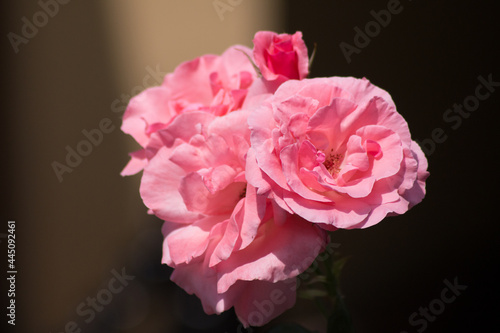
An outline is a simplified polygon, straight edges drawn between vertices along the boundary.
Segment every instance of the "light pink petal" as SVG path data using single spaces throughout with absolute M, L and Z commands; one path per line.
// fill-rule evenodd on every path
M 249 282 L 239 281 L 228 291 L 231 293 L 233 288 L 239 288 L 241 294 L 234 301 L 234 306 L 237 317 L 244 327 L 253 326 L 262 326 L 294 306 L 296 299 L 296 291 L 297 287 L 295 278 L 274 283 L 263 281 L 253 281 Z
M 257 78 L 248 89 L 248 93 L 244 102 L 241 108 L 247 110 L 252 110 L 257 108 L 264 104 L 265 101 L 269 99 L 272 95 L 278 88 L 282 82 L 276 81 L 268 81 L 262 78 Z
M 338 177 L 343 179 L 345 183 L 349 183 L 349 179 L 344 177 L 345 172 L 345 166 L 352 166 L 357 171 L 366 171 L 370 166 L 370 162 L 365 148 L 362 141 L 361 137 L 357 135 L 350 136 L 346 146 L 345 156 L 342 165 L 342 170 L 339 171 Z
M 347 195 L 343 195 L 333 192 L 324 194 L 330 196 L 331 202 L 322 202 L 307 200 L 299 196 L 289 192 L 284 192 L 284 199 L 287 205 L 292 209 L 294 213 L 311 222 L 328 224 L 340 228 L 348 228 L 349 226 L 357 224 L 364 220 L 371 210 L 371 206 L 362 200 L 351 198 Z
M 183 227 L 186 224 L 181 224 L 169 222 L 164 222 L 162 226 L 162 234 L 164 238 L 169 234 L 179 228 Z M 161 262 L 170 266 L 171 267 L 175 267 L 175 265 L 171 258 L 170 253 L 169 247 L 167 242 L 163 241 L 162 249 L 163 248 L 162 258 Z
M 228 165 L 224 165 L 216 166 L 216 167 L 204 170 L 204 171 L 200 170 L 199 173 L 202 177 L 205 186 L 210 193 L 214 194 L 224 189 L 233 182 L 237 174 L 236 170 Z
M 254 187 L 248 184 L 246 192 L 246 197 L 238 202 L 228 222 L 224 235 L 216 247 L 210 259 L 209 265 L 212 267 L 221 261 L 229 258 L 233 251 L 241 250 L 249 245 L 255 239 L 259 227 L 263 219 L 266 207 L 266 197 L 257 195 Z
M 347 229 L 360 228 L 366 228 L 377 224 L 389 214 L 393 213 L 402 214 L 408 210 L 408 202 L 402 200 L 398 192 L 391 183 L 391 178 L 384 178 L 384 179 L 377 181 L 371 194 L 365 201 L 368 204 L 372 206 L 371 213 L 367 215 L 365 219 L 357 224 L 350 225 Z
M 316 148 L 309 140 L 303 140 L 300 145 L 298 154 L 299 166 L 304 168 L 311 169 L 315 168 L 319 164 L 324 163 L 326 157 L 324 153 Z
M 288 206 L 284 199 L 284 192 L 289 192 L 278 187 L 276 187 L 272 189 L 272 191 L 269 196 L 270 199 L 283 210 L 289 213 L 290 214 L 294 214 L 293 210 Z
M 131 99 L 123 117 L 123 122 L 121 128 L 123 132 L 131 135 L 141 146 L 146 147 L 149 140 L 149 136 L 146 132 L 149 124 L 161 123 L 168 124 L 177 114 L 171 110 L 168 103 L 172 97 L 169 89 L 165 87 L 153 87 L 145 90 Z
M 239 90 L 243 90 L 247 91 L 247 90 L 251 85 L 253 82 L 254 78 L 256 75 L 257 74 L 252 71 L 241 71 L 240 74 L 240 79 Z
M 401 162 L 403 159 L 403 149 L 400 137 L 392 130 L 382 126 L 374 125 L 369 125 L 359 129 L 356 133 L 365 140 L 373 140 L 381 147 L 382 153 L 380 157 L 372 159 L 373 163 L 371 172 L 373 176 L 379 179 L 391 176 L 395 174 L 399 171 Z
M 351 226 L 350 228 L 366 228 L 376 224 L 389 215 L 403 214 L 410 208 L 409 201 L 404 198 L 404 193 L 401 197 L 400 192 L 406 190 L 401 190 L 401 187 L 410 180 L 416 178 L 416 169 L 415 160 L 409 155 L 401 163 L 401 168 L 396 175 L 378 180 L 374 185 L 372 192 L 368 197 L 364 199 L 366 203 L 372 206 L 372 212 L 362 221 L 359 224 Z M 410 151 L 409 149 L 405 149 L 405 154 Z M 420 195 L 417 197 L 421 198 L 424 197 Z M 412 189 L 409 191 L 413 191 L 416 189 Z
M 386 101 L 390 104 L 395 105 L 389 93 L 386 91 L 374 85 L 368 80 L 365 78 L 361 79 L 350 77 L 332 77 L 328 79 L 330 85 L 340 87 L 351 95 L 350 99 L 354 101 L 359 105 L 364 105 L 368 103 L 372 98 L 377 96 Z
M 206 128 L 215 117 L 215 116 L 206 112 L 196 111 L 184 113 L 175 118 L 170 125 L 166 128 L 157 132 L 160 136 L 165 146 L 172 146 L 175 140 L 181 140 L 185 142 L 189 142 L 191 138 L 197 134 L 202 134 L 205 132 Z
M 258 229 L 263 220 L 266 209 L 267 196 L 257 194 L 257 189 L 249 184 L 247 185 L 243 218 L 241 225 L 241 229 L 240 236 L 241 241 L 237 248 L 238 250 L 246 248 L 255 238 L 257 234 Z
M 120 175 L 125 176 L 133 175 L 143 170 L 146 165 L 147 165 L 148 161 L 148 160 L 146 156 L 146 150 L 142 149 L 128 154 L 132 157 L 128 163 L 125 167 L 120 174 Z
M 302 85 L 294 89 L 298 90 L 296 93 L 302 96 L 310 97 L 316 99 L 319 103 L 318 108 L 326 106 L 331 105 L 335 98 L 356 101 L 355 99 L 352 99 L 352 94 L 341 86 L 332 84 L 332 78 L 316 78 L 312 79 L 308 79 L 308 84 Z M 286 91 L 290 88 L 286 87 Z M 281 93 L 281 91 L 277 91 L 277 93 Z M 286 85 L 289 85 L 288 81 Z M 282 88 L 285 90 L 285 87 Z
M 288 131 L 289 129 L 291 135 L 296 139 L 301 139 L 305 136 L 307 128 L 309 117 L 307 114 L 303 113 L 296 113 L 290 117 L 290 120 L 288 124 Z
M 186 264 L 190 263 L 192 259 L 203 255 L 208 245 L 210 232 L 214 225 L 222 221 L 224 219 L 219 216 L 213 216 L 209 217 L 203 218 L 190 225 L 180 227 L 166 235 L 164 242 L 167 244 L 169 251 L 168 251 L 171 262 L 176 266 L 182 264 Z
M 222 260 L 226 260 L 232 253 L 235 247 L 236 242 L 238 239 L 240 231 L 244 205 L 244 201 L 243 199 L 238 202 L 235 208 L 231 217 L 227 220 L 226 227 L 221 238 L 217 243 L 212 253 L 209 258 L 209 267 L 212 267 L 220 263 Z
M 170 152 L 168 148 L 162 148 L 144 169 L 140 189 L 140 193 L 145 205 L 153 211 L 155 215 L 164 220 L 173 222 L 184 223 L 188 223 L 197 220 L 202 217 L 201 213 L 189 211 L 185 204 L 182 196 L 179 191 L 182 179 L 186 176 L 186 172 L 180 167 L 169 160 Z
M 318 108 L 318 101 L 312 98 L 298 95 L 292 95 L 285 99 L 274 105 L 275 109 L 273 116 L 279 119 L 283 124 L 287 124 L 294 121 L 293 117 L 300 117 L 296 120 L 299 120 L 303 123 L 299 126 L 303 127 L 301 131 L 305 131 L 307 124 L 308 118 L 314 114 Z M 305 115 L 298 116 L 296 114 L 303 114 Z
M 205 55 L 192 60 L 182 63 L 175 69 L 173 74 L 166 77 L 162 85 L 162 86 L 172 88 L 172 99 L 181 99 L 190 101 L 190 103 L 200 103 L 204 105 L 209 105 L 213 98 L 210 82 L 210 74 L 215 71 L 219 61 L 219 57 L 215 55 Z
M 181 144 L 176 147 L 172 149 L 169 158 L 170 161 L 183 169 L 187 173 L 191 172 L 195 172 L 201 169 L 206 167 L 206 162 L 203 157 L 205 152 L 199 147 L 194 146 L 189 144 Z
M 296 276 L 308 268 L 325 245 L 326 239 L 326 234 L 314 225 L 291 214 L 287 222 L 279 225 L 272 220 L 267 221 L 260 226 L 257 236 L 253 242 L 244 249 L 233 253 L 231 257 L 217 265 L 218 275 L 218 292 L 224 292 L 238 280 L 251 281 L 255 279 L 276 282 Z
M 397 133 L 404 145 L 409 146 L 411 141 L 411 138 L 408 125 L 404 118 L 397 112 L 394 104 L 392 104 L 378 96 L 375 96 L 364 105 L 360 103 L 358 109 L 342 120 L 341 131 L 346 134 L 353 133 L 358 129 L 368 125 L 379 125 L 390 129 Z
M 333 183 L 329 185 L 329 179 L 327 178 L 320 179 L 320 184 L 326 188 L 329 188 L 329 190 L 334 191 L 338 193 L 344 194 L 352 198 L 360 199 L 365 197 L 370 194 L 376 181 L 375 177 L 362 177 L 354 180 L 350 180 L 347 184 L 345 184 L 338 186 Z M 350 166 L 346 166 L 345 169 L 350 169 L 351 173 L 356 173 L 357 171 L 354 167 Z M 327 193 L 331 193 L 326 191 L 325 195 L 328 196 Z
M 228 155 L 224 163 L 228 163 L 235 168 L 241 167 L 243 171 L 246 161 L 246 155 L 250 145 L 250 130 L 247 123 L 249 112 L 245 111 L 234 111 L 224 116 L 215 119 L 208 128 L 207 135 L 219 137 L 223 139 L 225 143 L 220 143 L 227 147 L 230 151 L 232 153 Z M 219 142 L 214 141 L 213 145 L 218 145 Z M 220 156 L 215 158 L 220 159 Z
M 414 153 L 409 147 L 403 148 L 404 158 L 401 164 L 401 168 L 397 175 L 390 178 L 394 178 L 394 186 L 400 185 L 398 189 L 400 194 L 404 192 L 404 191 L 413 187 L 418 177 L 418 161 Z
M 321 178 L 321 177 L 317 171 L 313 170 L 309 170 L 305 168 L 300 168 L 299 175 L 300 178 L 304 185 L 312 190 L 320 193 L 325 191 L 329 188 L 321 185 L 325 183 L 324 182 L 320 182 Z
M 257 162 L 262 171 L 270 177 L 273 181 L 277 183 L 280 187 L 288 189 L 287 181 L 283 173 L 282 169 L 281 162 L 278 157 L 274 151 L 273 145 L 271 140 L 260 140 L 262 139 L 259 135 L 258 131 L 252 133 L 251 140 Z
M 377 224 L 381 221 L 392 212 L 396 212 L 398 214 L 402 214 L 408 210 L 408 203 L 398 199 L 398 201 L 387 203 L 383 205 L 375 206 L 367 218 L 360 223 L 349 227 L 348 229 L 357 229 L 361 228 L 362 229 L 370 227 Z
M 258 189 L 258 194 L 266 194 L 271 190 L 271 186 L 269 182 L 264 178 L 264 174 L 258 165 L 255 156 L 255 151 L 251 148 L 247 152 L 246 167 L 245 174 L 247 182 L 253 186 Z
M 323 149 L 331 148 L 332 149 L 337 150 L 343 141 L 338 138 L 340 131 L 340 126 L 341 120 L 354 111 L 357 106 L 350 100 L 338 98 L 334 98 L 329 105 L 319 108 L 314 115 L 310 119 L 309 124 L 309 135 L 313 138 L 319 134 L 316 133 L 323 133 L 327 138 L 329 143 L 336 143 L 336 145 L 322 148 Z M 314 145 L 319 148 L 325 144 L 319 144 L 313 141 Z
M 215 215 L 230 214 L 233 210 L 239 200 L 245 186 L 245 184 L 239 183 L 232 183 L 224 189 L 213 194 L 206 187 L 202 176 L 199 173 L 193 172 L 188 174 L 180 181 L 179 192 L 184 201 L 186 207 L 189 211 L 209 215 Z
M 426 157 L 419 146 L 416 142 L 412 141 L 411 149 L 414 156 L 418 163 L 417 179 L 414 184 L 410 189 L 406 190 L 402 193 L 402 197 L 409 202 L 409 208 L 410 208 L 422 201 L 425 195 L 426 191 L 425 182 L 429 175 L 429 173 L 427 170 L 428 166 Z
M 254 78 L 258 77 L 252 63 L 249 59 L 252 55 L 252 50 L 245 46 L 241 45 L 236 45 L 228 48 L 220 57 L 220 64 L 218 68 L 218 71 L 222 81 L 227 82 L 227 86 L 231 89 L 246 89 Z
M 219 314 L 231 308 L 233 305 L 236 298 L 239 294 L 235 286 L 235 291 L 222 294 L 217 293 L 217 277 L 215 272 L 213 269 L 206 267 L 201 263 L 191 263 L 193 264 L 179 266 L 175 268 L 170 278 L 174 282 L 182 288 L 189 294 L 195 294 L 201 301 L 205 313 L 210 314 Z
M 247 95 L 248 91 L 247 89 L 234 89 L 229 92 L 230 96 L 230 99 L 232 102 L 229 107 L 229 111 L 237 110 L 241 109 Z
M 291 189 L 296 193 L 306 199 L 318 201 L 323 202 L 329 202 L 331 199 L 326 198 L 322 195 L 313 191 L 307 187 L 305 185 L 299 177 L 300 173 L 299 166 L 298 167 L 299 150 L 296 145 L 292 145 L 282 149 L 280 156 L 283 166 L 283 172 Z

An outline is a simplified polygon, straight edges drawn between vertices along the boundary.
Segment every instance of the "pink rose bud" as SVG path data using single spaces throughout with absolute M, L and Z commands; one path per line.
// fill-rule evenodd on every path
M 295 79 L 299 80 L 304 78 L 309 74 L 308 54 L 306 45 L 302 38 L 302 33 L 299 31 L 292 35 L 288 34 L 279 34 L 268 31 L 261 31 L 256 33 L 253 41 L 254 45 L 254 50 L 253 52 L 255 61 L 261 72 L 264 79 L 271 81 L 278 80 L 285 81 L 289 79 Z

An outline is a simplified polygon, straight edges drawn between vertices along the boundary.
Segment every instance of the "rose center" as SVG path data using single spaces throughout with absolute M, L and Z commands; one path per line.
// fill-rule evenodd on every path
M 247 187 L 245 186 L 243 190 L 240 194 L 240 199 L 244 198 L 246 197 L 246 193 Z
M 324 154 L 326 158 L 323 164 L 325 167 L 332 175 L 337 173 L 340 172 L 340 166 L 342 162 L 343 156 L 343 154 L 335 153 L 334 153 L 332 148 L 328 154 Z

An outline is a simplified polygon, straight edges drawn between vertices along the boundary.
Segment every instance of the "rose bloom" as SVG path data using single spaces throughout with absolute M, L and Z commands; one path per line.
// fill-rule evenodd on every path
M 428 176 L 426 159 L 419 146 L 411 138 L 407 123 L 398 112 L 389 94 L 366 80 L 347 77 L 331 77 L 298 81 L 292 80 L 282 84 L 271 99 L 248 117 L 251 130 L 251 146 L 247 160 L 247 181 L 258 189 L 258 194 L 267 194 L 283 209 L 296 214 L 329 230 L 340 228 L 366 228 L 379 222 L 387 215 L 401 214 L 422 200 L 425 194 L 425 180 Z
M 254 49 L 253 53 L 256 65 L 258 66 L 264 79 L 271 81 L 277 80 L 284 81 L 291 79 L 295 79 L 299 80 L 307 77 L 309 70 L 309 64 L 307 48 L 302 38 L 302 33 L 297 31 L 294 35 L 284 34 L 279 34 L 269 31 L 260 31 L 255 34 L 253 42 L 254 44 Z
M 157 216 L 166 221 L 163 227 L 164 241 L 162 262 L 174 268 L 171 279 L 189 293 L 199 296 L 206 314 L 218 314 L 233 307 L 239 319 L 245 325 L 261 326 L 294 305 L 296 284 L 295 277 L 306 269 L 326 245 L 327 239 L 325 231 L 295 215 L 288 214 L 266 197 L 257 193 L 254 187 L 246 183 L 245 174 L 246 156 L 249 146 L 250 132 L 247 123 L 248 111 L 235 111 L 221 117 L 205 112 L 195 111 L 181 114 L 163 129 L 159 130 L 152 135 L 152 140 L 162 145 L 144 169 L 140 189 L 141 196 L 146 206 Z
M 250 60 L 251 50 L 243 46 L 233 46 L 226 50 L 221 56 L 211 55 L 205 55 L 190 61 L 182 63 L 171 73 L 166 75 L 162 85 L 147 89 L 131 99 L 123 117 L 122 131 L 132 136 L 144 149 L 131 153 L 131 160 L 122 172 L 122 175 L 131 175 L 141 171 L 157 150 L 155 146 L 150 144 L 152 134 L 168 125 L 177 115 L 191 111 L 201 111 L 220 116 L 241 108 L 245 100 L 249 87 L 257 76 Z

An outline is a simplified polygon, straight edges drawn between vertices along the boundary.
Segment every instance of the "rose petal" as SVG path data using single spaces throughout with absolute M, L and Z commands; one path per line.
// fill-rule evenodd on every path
M 279 225 L 270 220 L 261 225 L 257 236 L 253 242 L 243 250 L 236 252 L 229 258 L 218 265 L 218 292 L 223 293 L 238 280 L 262 280 L 276 282 L 296 276 L 308 268 L 325 244 L 327 235 L 319 229 L 315 225 L 301 219 L 292 214 L 285 223 Z

